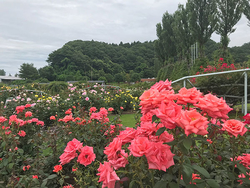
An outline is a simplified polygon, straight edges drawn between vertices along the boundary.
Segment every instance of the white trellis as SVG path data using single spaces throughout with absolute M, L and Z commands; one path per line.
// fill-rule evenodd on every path
M 238 69 L 240 70 L 235 70 L 219 72 L 209 73 L 205 74 L 195 75 L 183 77 L 172 82 L 172 84 L 177 83 L 175 82 L 183 81 L 183 85 L 185 88 L 187 84 L 187 80 L 193 87 L 195 87 L 191 82 L 189 79 L 192 78 L 194 78 L 206 76 L 211 76 L 216 75 L 227 74 L 232 73 L 243 72 L 243 73 L 241 77 L 244 76 L 244 84 L 237 84 L 237 83 L 239 80 L 234 83 L 236 84 L 222 85 L 220 86 L 232 86 L 223 96 L 224 99 L 228 97 L 235 98 L 241 98 L 242 100 L 242 113 L 247 114 L 247 99 L 248 95 L 247 88 L 248 87 L 247 82 L 247 72 L 250 71 L 250 69 Z M 240 86 L 240 85 L 244 86 L 244 96 L 239 96 L 227 95 L 227 94 L 231 89 L 231 88 L 235 86 L 235 85 Z

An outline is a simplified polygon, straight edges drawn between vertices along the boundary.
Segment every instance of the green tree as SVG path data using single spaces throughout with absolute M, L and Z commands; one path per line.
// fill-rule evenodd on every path
M 49 81 L 55 81 L 56 78 L 55 73 L 53 67 L 49 66 L 44 66 L 46 67 L 43 67 L 39 69 L 38 70 L 40 77 L 45 78 Z
M 217 0 L 218 11 L 217 16 L 218 14 L 218 22 L 217 35 L 218 33 L 221 37 L 220 41 L 221 43 L 221 57 L 225 57 L 228 51 L 228 45 L 230 41 L 229 36 L 232 33 L 237 29 L 233 27 L 238 23 L 242 15 L 243 9 L 243 4 L 244 6 L 243 0 Z
M 5 69 L 0 69 L 0 76 L 5 76 L 6 74 L 7 73 L 3 70 Z
M 217 9 L 215 0 L 188 0 L 186 7 L 188 11 L 188 15 L 190 20 L 190 27 L 193 33 L 193 36 L 195 36 L 195 42 L 196 40 L 199 44 L 199 55 L 200 57 L 204 57 L 204 46 L 206 42 L 210 39 L 212 34 L 213 34 L 217 27 L 217 16 L 216 11 Z
M 115 73 L 114 80 L 114 81 L 120 83 L 120 82 L 124 82 L 125 80 L 125 75 L 122 73 L 117 73 L 116 75 Z
M 155 51 L 158 58 L 161 62 L 165 62 L 172 58 L 176 56 L 176 46 L 173 29 L 172 30 L 172 25 L 174 21 L 174 19 L 173 15 L 167 12 L 163 15 L 162 19 L 162 23 L 158 23 L 156 26 L 156 31 L 158 39 L 155 42 Z
M 191 66 L 190 50 L 191 45 L 195 43 L 194 38 L 191 28 L 190 30 L 190 23 L 187 15 L 188 15 L 189 12 L 188 11 L 184 6 L 185 5 L 180 5 L 179 4 L 178 9 L 174 14 L 174 17 L 175 21 L 173 24 L 173 28 L 175 35 L 176 43 L 179 59 L 179 60 L 183 60 L 187 62 L 187 66 L 188 70 L 189 70 Z
M 23 78 L 31 80 L 35 80 L 39 78 L 39 74 L 37 68 L 33 66 L 35 65 L 32 63 L 28 64 L 30 63 L 24 63 L 20 66 L 19 75 L 22 79 Z
M 249 27 L 250 25 L 250 1 L 246 0 L 244 0 L 244 6 L 245 4 L 244 9 L 244 14 L 247 18 L 249 20 L 248 25 Z

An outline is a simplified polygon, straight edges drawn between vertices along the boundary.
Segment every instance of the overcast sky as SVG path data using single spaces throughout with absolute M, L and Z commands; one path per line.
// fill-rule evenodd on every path
M 0 0 L 0 69 L 4 69 L 6 73 L 14 75 L 19 72 L 20 65 L 24 63 L 33 63 L 36 68 L 43 67 L 47 65 L 46 59 L 51 52 L 60 48 L 68 41 L 77 40 L 92 40 L 113 43 L 141 41 L 142 42 L 156 39 L 156 24 L 161 22 L 162 16 L 165 12 L 174 13 L 177 9 L 179 3 L 185 4 L 187 0 L 87 0 L 8 0 Z M 243 16 L 237 26 L 237 30 L 230 37 L 231 41 L 229 46 L 239 46 L 250 41 L 250 27 L 247 26 L 247 19 Z M 219 36 L 213 34 L 212 39 L 219 43 Z

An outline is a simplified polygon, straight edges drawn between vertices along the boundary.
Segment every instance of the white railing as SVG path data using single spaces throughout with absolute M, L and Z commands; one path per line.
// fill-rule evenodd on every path
M 250 71 L 250 69 L 238 69 L 240 70 L 235 70 L 219 72 L 210 73 L 197 75 L 186 76 L 176 80 L 171 83 L 173 84 L 177 82 L 182 81 L 183 81 L 183 85 L 185 88 L 187 84 L 187 80 L 193 87 L 195 87 L 189 79 L 192 78 L 202 77 L 207 76 L 219 75 L 224 74 L 235 73 L 239 72 L 243 72 L 242 76 L 244 76 L 244 96 L 242 97 L 240 96 L 224 95 L 223 96 L 225 100 L 225 97 L 240 98 L 242 98 L 242 113 L 247 114 L 247 86 L 248 88 L 247 81 L 247 72 Z M 238 83 L 236 81 L 236 83 L 234 85 Z M 244 105 L 244 109 L 243 107 Z

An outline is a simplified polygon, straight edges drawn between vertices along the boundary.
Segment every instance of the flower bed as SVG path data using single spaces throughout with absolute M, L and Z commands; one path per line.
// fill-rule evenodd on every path
M 167 80 L 155 84 L 140 96 L 141 115 L 140 123 L 134 128 L 124 128 L 118 118 L 114 118 L 114 122 L 110 122 L 107 116 L 115 108 L 101 108 L 91 107 L 84 111 L 78 106 L 72 106 L 62 113 L 55 113 L 48 118 L 52 122 L 50 127 L 46 127 L 43 122 L 35 117 L 42 111 L 36 112 L 36 106 L 26 105 L 16 107 L 13 115 L 0 117 L 1 129 L 0 134 L 1 138 L 0 157 L 0 185 L 14 187 L 107 187 L 111 188 L 116 187 L 168 187 L 172 188 L 179 187 L 219 187 L 242 187 L 250 185 L 250 149 L 248 144 L 250 139 L 249 131 L 250 115 L 244 116 L 245 122 L 233 119 L 229 119 L 227 114 L 232 110 L 223 99 L 210 94 L 204 95 L 198 90 L 194 88 L 188 89 L 182 87 L 177 94 L 172 90 L 171 82 Z

